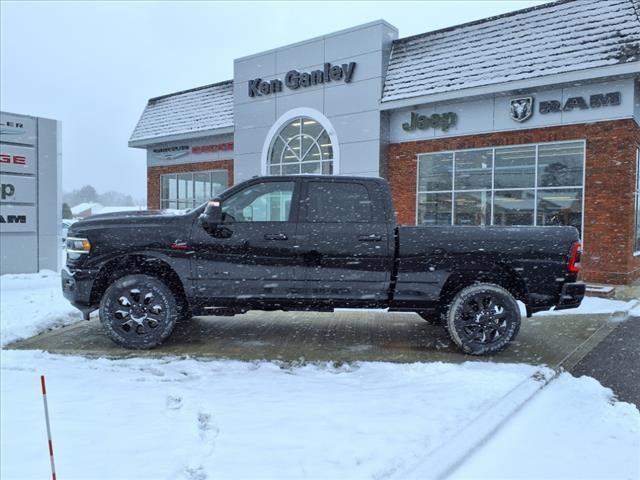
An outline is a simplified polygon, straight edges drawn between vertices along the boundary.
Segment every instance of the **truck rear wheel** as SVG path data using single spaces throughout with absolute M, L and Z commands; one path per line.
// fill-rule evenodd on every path
M 448 310 L 446 318 L 448 332 L 454 342 L 463 352 L 474 355 L 492 354 L 503 350 L 518 333 L 521 321 L 520 311 L 516 300 L 507 290 L 495 284 L 483 283 L 463 288 L 454 298 Z
M 172 292 L 162 281 L 154 277 L 142 274 L 135 274 L 123 277 L 115 281 L 106 291 L 101 301 L 99 312 L 101 324 L 110 338 L 116 343 L 126 348 L 139 349 L 152 348 L 162 343 L 173 331 L 180 313 L 180 309 Z

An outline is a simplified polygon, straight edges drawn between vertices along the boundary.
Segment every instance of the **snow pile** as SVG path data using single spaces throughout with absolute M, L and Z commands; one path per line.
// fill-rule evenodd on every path
M 49 329 L 77 322 L 82 319 L 80 311 L 73 307 L 62 295 L 60 274 L 50 271 L 42 271 L 37 274 L 16 274 L 0 276 L 0 343 L 2 347 L 14 341 L 32 336 Z
M 640 479 L 640 414 L 634 405 L 615 401 L 611 390 L 600 385 L 596 380 L 585 376 L 576 379 L 567 373 L 563 373 L 530 402 L 490 440 L 478 450 L 452 475 L 452 479 L 529 479 L 533 478 L 564 479 Z
M 580 307 L 571 309 L 545 311 L 534 314 L 534 316 L 559 315 L 590 314 L 609 314 L 617 312 L 628 312 L 634 302 L 630 302 L 587 296 L 582 300 Z
M 40 352 L 3 350 L 1 366 L 2 478 L 46 478 L 49 467 L 38 374 L 46 374 L 58 478 L 183 478 L 187 479 L 206 478 L 386 478 L 406 463 L 413 463 L 455 434 L 480 413 L 537 370 L 534 366 L 476 363 L 456 364 L 410 364 L 368 363 L 338 366 L 324 364 L 299 366 L 229 361 L 198 361 L 190 359 L 146 359 L 108 360 L 58 356 Z

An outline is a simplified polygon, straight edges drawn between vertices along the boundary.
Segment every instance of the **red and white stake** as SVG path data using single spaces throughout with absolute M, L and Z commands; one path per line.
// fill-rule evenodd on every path
M 53 446 L 52 442 L 50 424 L 48 408 L 46 392 L 46 388 L 45 379 L 44 375 L 40 375 L 43 399 L 48 441 L 48 444 L 50 459 L 52 475 L 52 480 L 56 480 L 55 466 L 54 461 Z

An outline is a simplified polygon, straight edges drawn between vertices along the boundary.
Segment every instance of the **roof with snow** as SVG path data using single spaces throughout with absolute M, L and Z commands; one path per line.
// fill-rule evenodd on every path
M 381 101 L 394 108 L 390 102 L 514 81 L 525 80 L 635 62 L 640 73 L 640 0 L 561 0 L 555 2 L 397 40 L 393 44 Z M 233 79 L 222 82 L 161 96 L 149 100 L 129 141 L 129 146 L 144 146 L 178 139 L 184 136 L 202 136 L 230 131 L 234 125 Z
M 149 100 L 129 140 L 130 144 L 152 143 L 156 140 L 161 141 L 173 135 L 194 134 L 224 128 L 233 127 L 233 80 L 226 81 L 153 98 Z
M 94 202 L 84 202 L 79 204 L 72 207 L 71 206 L 71 211 L 73 215 L 78 215 L 89 210 L 98 209 L 103 207 L 100 203 Z
M 640 6 L 637 0 L 564 0 L 543 5 L 394 41 L 381 102 L 386 102 L 480 86 L 552 75 L 640 60 Z

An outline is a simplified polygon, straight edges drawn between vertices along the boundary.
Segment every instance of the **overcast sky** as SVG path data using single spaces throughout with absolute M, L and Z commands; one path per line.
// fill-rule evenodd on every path
M 62 121 L 63 187 L 65 192 L 91 183 L 100 192 L 115 190 L 141 198 L 146 197 L 146 168 L 144 150 L 128 148 L 127 142 L 148 98 L 233 78 L 233 59 L 382 18 L 399 28 L 400 38 L 539 4 L 545 1 L 476 1 L 374 2 L 293 2 L 75 2 L 0 2 L 0 108 L 4 111 L 54 118 Z

